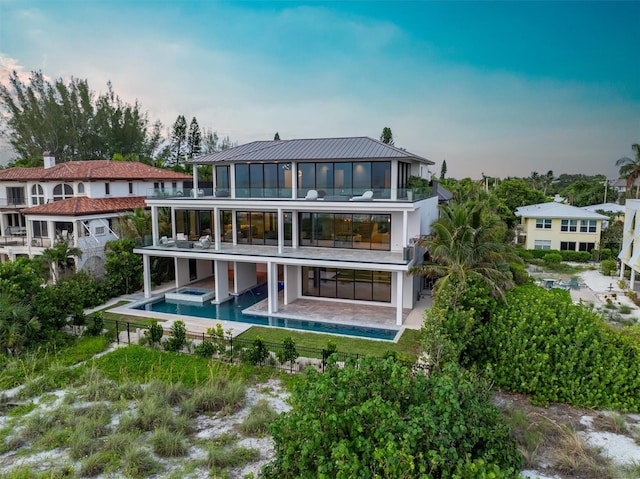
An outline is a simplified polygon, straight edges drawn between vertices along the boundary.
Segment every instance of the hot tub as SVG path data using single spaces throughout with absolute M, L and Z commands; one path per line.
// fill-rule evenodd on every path
M 165 301 L 182 301 L 198 303 L 202 304 L 215 298 L 215 292 L 210 290 L 190 287 L 183 287 L 173 292 L 165 294 Z

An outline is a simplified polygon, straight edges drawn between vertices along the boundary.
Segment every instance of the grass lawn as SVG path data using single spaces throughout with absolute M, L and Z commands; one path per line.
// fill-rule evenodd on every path
M 401 358 L 412 359 L 417 357 L 419 348 L 420 330 L 405 329 L 397 343 L 387 341 L 369 340 L 361 338 L 295 331 L 286 329 L 254 326 L 237 337 L 244 339 L 252 340 L 259 336 L 266 342 L 281 343 L 284 338 L 290 336 L 295 342 L 296 346 L 322 349 L 327 347 L 329 339 L 335 343 L 339 352 L 346 352 L 365 355 L 382 356 L 389 351 L 393 351 L 399 354 Z

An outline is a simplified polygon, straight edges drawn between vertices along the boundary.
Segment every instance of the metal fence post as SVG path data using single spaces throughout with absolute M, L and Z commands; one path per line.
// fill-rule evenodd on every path
M 117 320 L 115 321 L 116 333 L 116 341 L 118 345 L 119 343 L 119 321 Z
M 127 329 L 127 334 L 128 342 L 129 346 L 131 344 L 130 331 L 130 323 L 128 322 L 126 323 Z

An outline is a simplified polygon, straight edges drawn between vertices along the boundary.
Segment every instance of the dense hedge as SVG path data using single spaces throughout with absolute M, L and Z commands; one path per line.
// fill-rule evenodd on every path
M 582 262 L 586 263 L 592 259 L 591 253 L 584 251 L 573 251 L 565 250 L 561 251 L 557 250 L 533 249 L 523 250 L 522 249 L 518 251 L 519 256 L 526 260 L 529 259 L 539 259 L 544 260 L 546 255 L 551 254 L 557 254 L 561 255 L 563 261 L 578 262 Z
M 499 306 L 489 322 L 477 326 L 482 329 L 475 337 L 479 343 L 472 350 L 481 356 L 475 359 L 488 368 L 491 378 L 498 386 L 514 391 L 530 394 L 538 403 L 563 402 L 578 406 L 640 411 L 640 347 L 637 341 L 606 324 L 597 314 L 580 305 L 573 305 L 568 292 L 557 290 L 548 291 L 532 285 L 525 285 L 507 294 L 507 304 Z
M 305 380 L 297 382 L 291 400 L 293 409 L 275 421 L 270 428 L 274 439 L 276 459 L 262 470 L 266 478 L 385 478 L 518 477 L 517 471 L 521 464 L 521 458 L 502 421 L 498 409 L 490 402 L 490 390 L 481 380 L 451 364 L 429 376 L 414 373 L 392 359 L 381 361 L 369 358 L 343 368 L 333 367 L 323 374 L 311 369 L 307 371 Z

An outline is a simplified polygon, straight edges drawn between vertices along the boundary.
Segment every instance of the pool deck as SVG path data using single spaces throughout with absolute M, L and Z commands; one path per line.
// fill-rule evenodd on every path
M 300 298 L 284 306 L 283 293 L 279 293 L 278 312 L 270 315 L 275 317 L 349 325 L 388 329 L 420 329 L 423 321 L 425 309 L 431 307 L 431 297 L 425 297 L 418 301 L 413 309 L 404 309 L 403 314 L 403 325 L 399 327 L 395 324 L 395 306 L 357 304 L 337 301 Z M 113 313 L 148 318 L 152 317 L 160 321 L 165 330 L 170 329 L 174 321 L 179 320 L 184 321 L 189 332 L 197 334 L 205 333 L 210 328 L 219 322 L 225 331 L 229 330 L 234 337 L 251 328 L 254 324 L 231 321 L 204 319 L 188 316 L 132 309 L 130 304 L 109 310 Z M 242 312 L 259 316 L 268 316 L 268 301 L 265 299 L 246 309 Z M 153 291 L 154 298 L 174 289 L 175 284 L 167 284 Z M 126 299 L 136 303 L 146 301 L 141 293 L 117 299 Z M 189 286 L 200 288 L 209 286 L 199 282 Z

